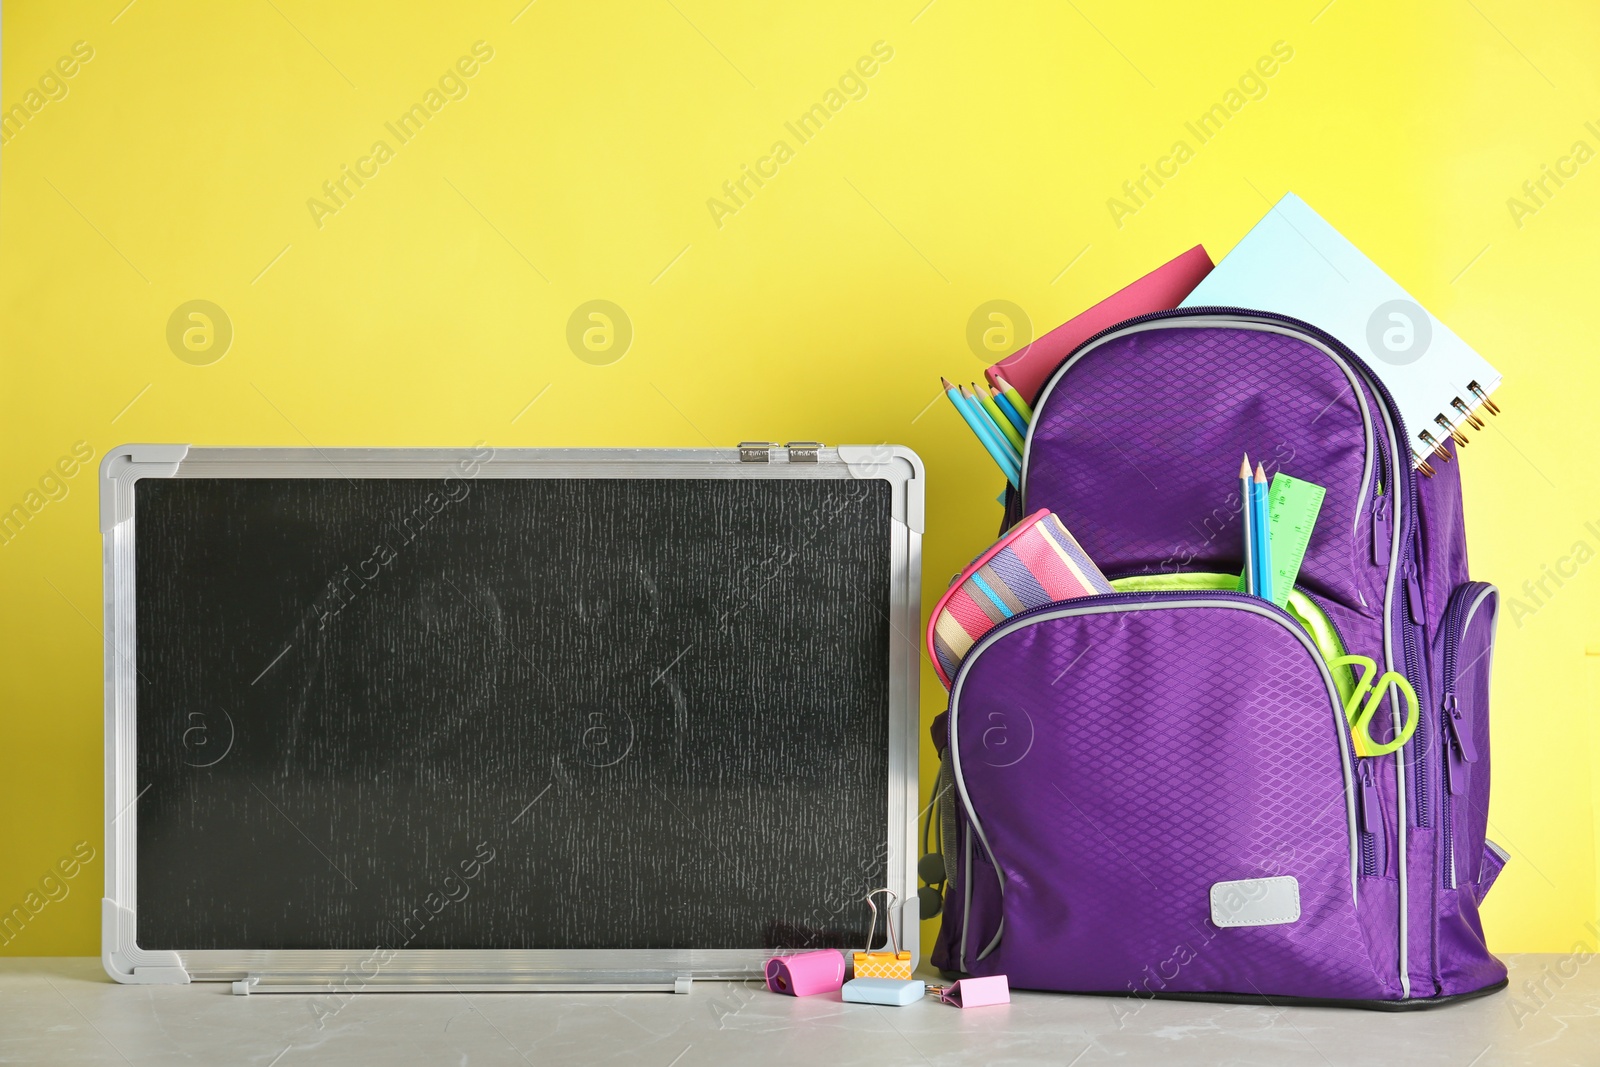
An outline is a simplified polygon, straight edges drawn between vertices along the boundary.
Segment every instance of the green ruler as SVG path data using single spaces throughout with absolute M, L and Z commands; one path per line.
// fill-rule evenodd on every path
M 1295 584 L 1326 492 L 1325 488 L 1278 472 L 1273 477 L 1269 492 L 1268 509 L 1271 561 L 1273 573 L 1273 602 L 1284 608 Z

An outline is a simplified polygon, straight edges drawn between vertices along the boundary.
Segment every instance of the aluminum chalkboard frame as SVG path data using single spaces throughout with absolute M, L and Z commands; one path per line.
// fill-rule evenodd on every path
M 870 480 L 887 484 L 892 512 L 888 526 L 888 688 L 887 818 L 883 841 L 888 885 L 899 893 L 910 921 L 899 922 L 903 946 L 919 957 L 915 860 L 918 805 L 917 762 L 921 539 L 924 523 L 924 470 L 916 454 L 900 446 L 844 446 L 814 449 L 494 449 L 489 464 L 477 449 L 221 448 L 135 444 L 112 449 L 101 464 L 101 521 L 104 563 L 106 742 L 106 895 L 103 901 L 102 961 L 110 977 L 125 983 L 234 982 L 234 992 L 294 991 L 348 995 L 363 990 L 597 989 L 686 991 L 691 980 L 757 978 L 769 950 L 741 948 L 409 948 L 380 950 L 375 948 L 149 949 L 139 946 L 138 901 L 137 626 L 135 486 L 141 479 L 460 479 L 469 468 L 478 479 L 695 479 Z

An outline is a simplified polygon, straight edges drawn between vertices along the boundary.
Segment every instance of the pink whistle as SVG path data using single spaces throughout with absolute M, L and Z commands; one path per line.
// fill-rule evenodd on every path
M 937 991 L 940 1000 L 958 1007 L 967 1008 L 1009 1003 L 1009 985 L 1005 974 L 986 977 L 965 978 Z
M 796 996 L 805 996 L 841 990 L 844 981 L 845 963 L 843 954 L 838 949 L 821 949 L 792 955 L 772 957 L 766 961 L 764 971 L 768 989 L 775 993 Z

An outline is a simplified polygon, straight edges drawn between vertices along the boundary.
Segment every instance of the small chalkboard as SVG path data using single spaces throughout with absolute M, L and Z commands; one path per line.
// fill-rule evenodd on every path
M 108 610 L 108 970 L 123 980 L 225 979 L 315 985 L 318 977 L 364 960 L 376 983 L 600 984 L 631 989 L 700 977 L 746 977 L 773 951 L 862 945 L 867 937 L 866 891 L 885 885 L 914 900 L 909 863 L 916 801 L 914 745 L 920 466 L 904 449 L 763 450 L 755 463 L 734 450 L 303 450 L 170 449 L 130 446 L 104 461 Z

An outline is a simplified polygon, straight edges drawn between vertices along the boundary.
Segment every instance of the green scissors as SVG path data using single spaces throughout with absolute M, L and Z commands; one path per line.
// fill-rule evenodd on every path
M 1345 655 L 1329 661 L 1329 667 L 1347 666 L 1363 668 L 1356 688 L 1346 701 L 1344 711 L 1350 725 L 1356 755 L 1360 757 L 1376 756 L 1395 752 L 1405 745 L 1415 732 L 1419 717 L 1419 702 L 1413 688 L 1402 674 L 1392 671 L 1379 674 L 1377 663 L 1371 658 L 1358 655 Z M 1398 686 L 1406 698 L 1408 712 L 1404 724 L 1388 743 L 1380 743 L 1371 735 L 1372 720 L 1391 686 Z

